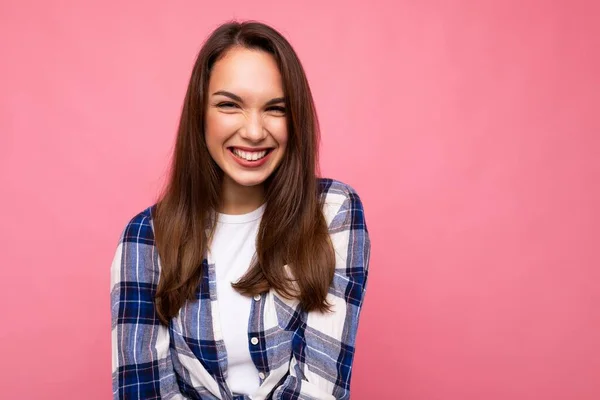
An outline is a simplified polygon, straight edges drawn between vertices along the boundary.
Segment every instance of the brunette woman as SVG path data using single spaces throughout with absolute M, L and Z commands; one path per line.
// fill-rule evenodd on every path
M 257 22 L 231 23 L 218 27 L 205 42 L 194 65 L 183 106 L 168 185 L 158 202 L 133 218 L 124 229 L 111 269 L 113 393 L 115 399 L 348 399 L 358 322 L 367 279 L 370 245 L 361 199 L 351 187 L 339 181 L 317 177 L 319 128 L 312 96 L 302 65 L 288 41 L 273 28 Z

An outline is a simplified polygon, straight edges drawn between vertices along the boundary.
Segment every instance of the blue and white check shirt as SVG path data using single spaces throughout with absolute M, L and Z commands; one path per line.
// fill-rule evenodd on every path
M 208 251 L 203 262 L 201 279 L 196 300 L 186 302 L 167 327 L 161 325 L 155 311 L 154 298 L 160 274 L 160 262 L 154 240 L 151 207 L 134 217 L 127 225 L 121 237 L 111 269 L 112 361 L 113 399 L 221 399 L 225 400 L 250 399 L 348 399 L 357 328 L 367 279 L 370 245 L 362 204 L 356 192 L 346 184 L 328 179 L 318 179 L 325 200 L 323 210 L 335 252 L 336 270 L 327 298 L 332 307 L 331 313 L 304 312 L 299 309 L 297 300 L 288 300 L 272 290 L 253 299 L 248 327 L 248 343 L 253 361 L 259 372 L 260 387 L 251 397 L 233 394 L 226 383 L 227 373 L 227 356 L 219 321 L 219 303 L 216 291 L 215 268 Z

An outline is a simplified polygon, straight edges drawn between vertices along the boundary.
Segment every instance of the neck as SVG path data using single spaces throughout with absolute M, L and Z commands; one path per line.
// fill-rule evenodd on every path
M 251 186 L 244 186 L 240 185 L 226 176 L 224 176 L 222 185 L 221 202 L 218 212 L 225 214 L 236 215 L 245 214 L 253 211 L 260 207 L 264 202 L 264 189 L 263 185 Z

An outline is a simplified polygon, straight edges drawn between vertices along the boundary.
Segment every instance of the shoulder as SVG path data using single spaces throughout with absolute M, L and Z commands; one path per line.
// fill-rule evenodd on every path
M 356 190 L 348 184 L 338 180 L 327 178 L 318 178 L 319 193 L 324 202 L 324 203 L 335 204 L 342 204 L 348 201 L 356 201 L 360 203 L 360 198 Z
M 156 206 L 155 204 L 138 213 L 129 220 L 122 232 L 120 243 L 130 243 L 150 245 L 154 245 L 154 234 L 152 216 Z
M 338 224 L 350 229 L 361 228 L 366 229 L 363 204 L 361 199 L 356 190 L 348 184 L 335 179 L 325 178 L 318 178 L 319 193 L 323 204 L 323 211 L 330 229 Z
M 140 284 L 154 284 L 156 281 L 156 275 L 159 270 L 159 264 L 156 256 L 154 234 L 152 223 L 152 217 L 154 205 L 138 213 L 129 220 L 123 229 L 112 265 L 111 269 L 112 273 L 111 278 L 113 286 L 120 282 L 137 282 Z M 122 288 L 119 290 L 124 290 L 127 288 Z

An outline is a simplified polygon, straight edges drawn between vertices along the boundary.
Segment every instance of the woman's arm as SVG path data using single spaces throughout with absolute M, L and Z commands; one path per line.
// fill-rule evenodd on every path
M 111 268 L 112 361 L 113 399 L 183 399 L 178 387 L 171 360 L 169 346 L 170 341 L 168 329 L 160 324 L 154 306 L 154 299 L 159 275 L 156 249 L 154 245 L 154 237 L 150 220 L 150 210 L 148 209 L 131 220 L 122 234 Z
M 273 392 L 273 398 L 281 400 L 290 399 L 348 399 L 350 395 L 350 384 L 352 365 L 355 349 L 355 342 L 361 308 L 365 291 L 370 253 L 370 243 L 362 204 L 356 192 L 349 187 L 335 181 L 329 189 L 328 195 L 334 198 L 341 195 L 342 203 L 329 225 L 329 230 L 335 251 L 336 267 L 334 279 L 327 299 L 332 306 L 332 312 L 323 314 L 314 312 L 305 314 L 304 319 L 295 335 L 289 375 L 282 385 Z

